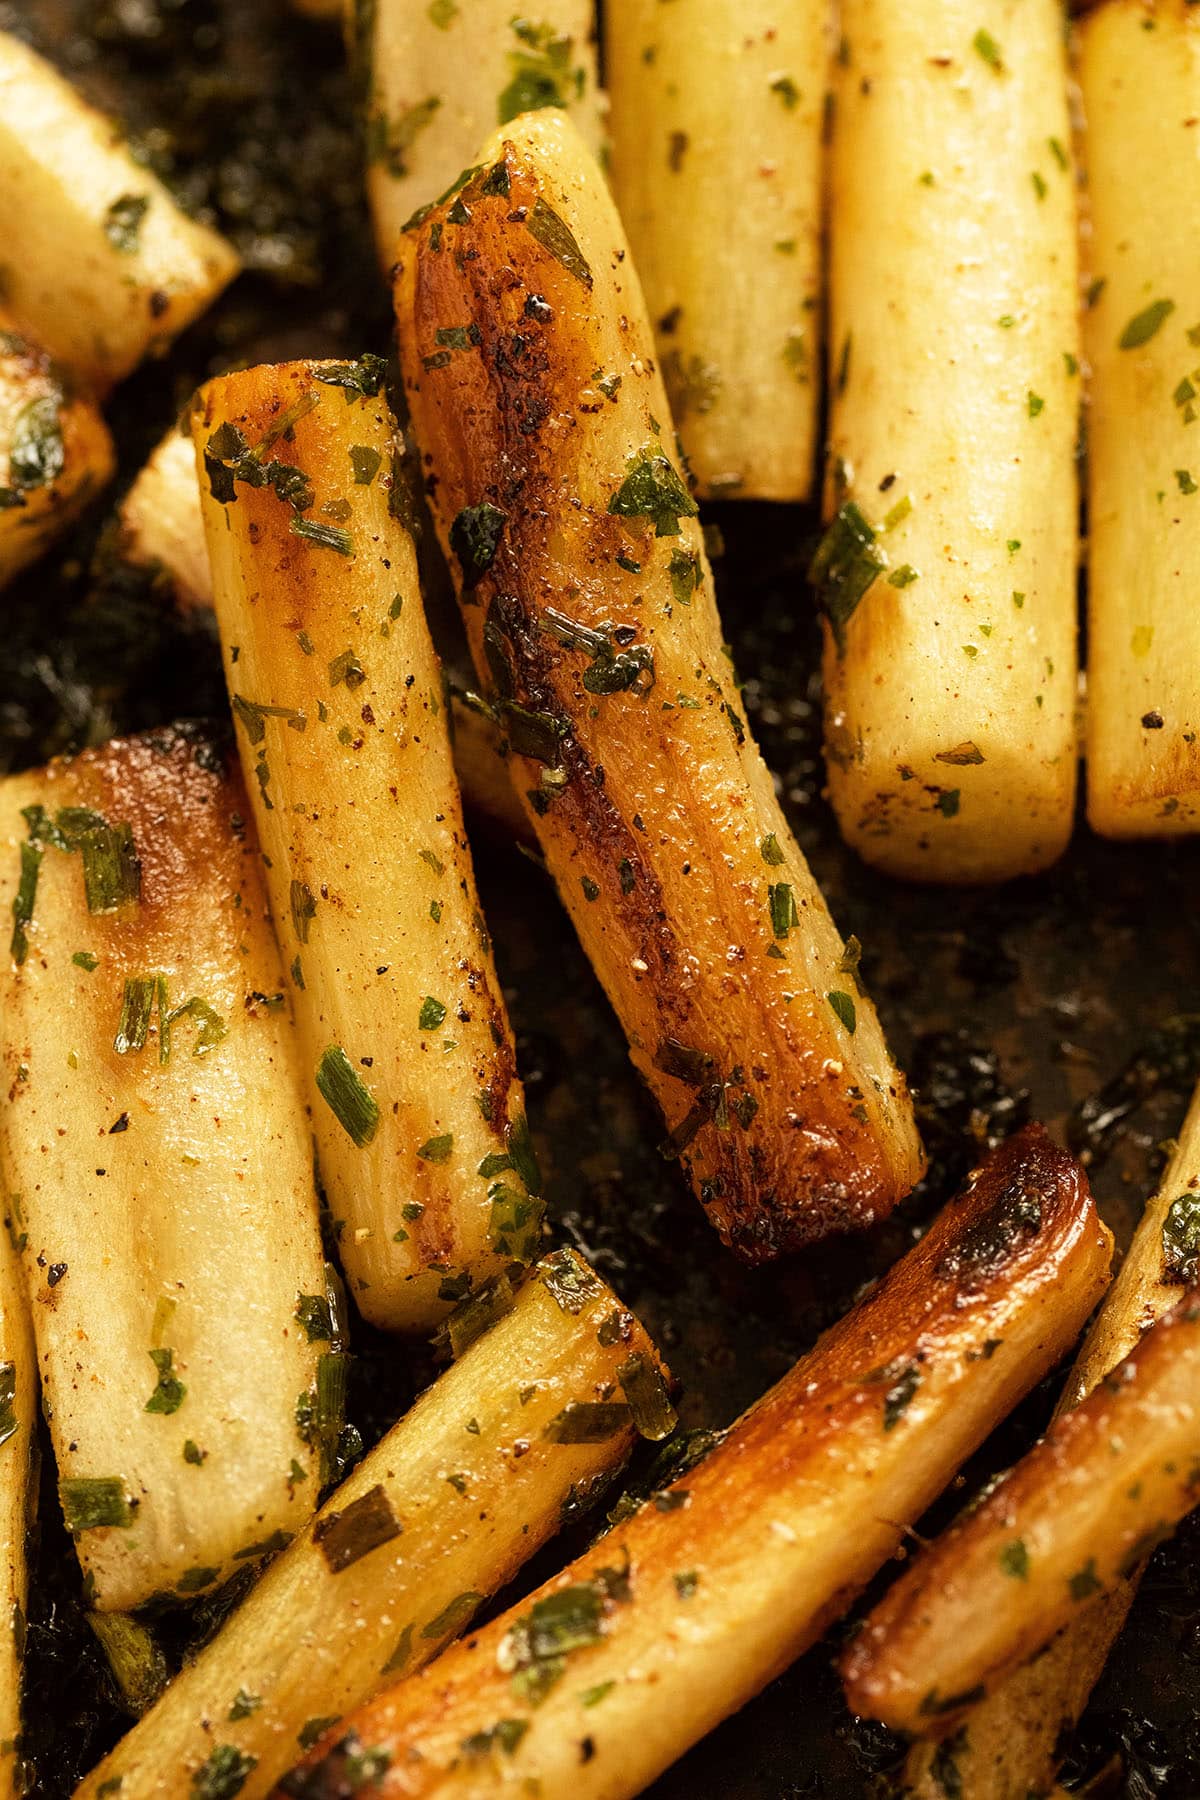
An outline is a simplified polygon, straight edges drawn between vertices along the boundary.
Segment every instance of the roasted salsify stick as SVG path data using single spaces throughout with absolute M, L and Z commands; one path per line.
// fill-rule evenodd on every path
M 405 380 L 439 533 L 458 575 L 468 636 L 512 747 L 511 764 L 552 875 L 629 1038 L 634 1062 L 665 1111 L 676 1153 L 722 1237 L 752 1261 L 879 1218 L 911 1187 L 923 1165 L 909 1097 L 857 975 L 858 946 L 843 943 L 792 835 L 746 723 L 721 634 L 695 504 L 682 477 L 648 324 L 622 229 L 599 172 L 567 118 L 545 112 L 516 121 L 487 142 L 461 187 L 414 222 L 398 253 L 396 309 Z
M 509 1023 L 478 899 L 450 751 L 442 673 L 425 622 L 396 453 L 396 425 L 382 390 L 382 364 L 368 356 L 352 363 L 302 362 L 243 370 L 207 384 L 193 418 L 216 611 L 247 783 L 267 861 L 267 884 L 287 963 L 310 1089 L 319 1163 L 345 1268 L 363 1314 L 384 1327 L 421 1329 L 435 1322 L 476 1283 L 540 1252 L 542 1206 Z

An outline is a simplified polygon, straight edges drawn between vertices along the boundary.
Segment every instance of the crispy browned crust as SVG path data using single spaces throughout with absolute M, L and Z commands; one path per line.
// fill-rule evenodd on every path
M 53 761 L 41 772 L 45 807 L 89 806 L 114 825 L 129 824 L 140 871 L 140 901 L 108 916 L 105 959 L 132 975 L 172 961 L 175 948 L 201 938 L 216 943 L 227 939 L 234 959 L 241 933 L 230 897 L 236 893 L 266 916 L 256 840 L 241 779 L 228 734 L 218 727 L 190 723 L 168 726 L 128 738 L 116 738 L 72 758 Z M 29 957 L 37 956 L 36 917 Z M 205 868 L 205 882 L 195 881 L 196 867 Z
M 588 310 L 601 302 L 525 225 L 539 203 L 571 216 L 572 202 L 518 146 L 506 141 L 501 162 L 424 216 L 401 243 L 395 302 L 406 387 L 443 545 L 459 510 L 486 502 L 508 515 L 493 564 L 461 600 L 481 683 L 501 700 L 561 722 L 557 783 L 547 805 L 540 761 L 513 752 L 509 765 L 562 896 L 630 1039 L 633 1060 L 662 1107 L 678 1153 L 713 1224 L 752 1263 L 885 1216 L 921 1174 L 921 1159 L 903 1078 L 881 1053 L 878 1089 L 856 1064 L 861 1045 L 839 1034 L 827 1000 L 796 965 L 760 961 L 770 944 L 765 883 L 775 875 L 737 836 L 754 803 L 738 742 L 743 733 L 706 573 L 685 626 L 622 575 L 618 557 L 650 571 L 656 551 L 653 526 L 606 510 L 626 470 L 618 456 L 598 494 L 588 419 L 613 404 L 598 387 Z M 655 653 L 655 690 L 597 697 L 582 685 L 588 663 L 544 628 L 547 605 L 594 631 L 623 627 Z M 672 439 L 640 294 L 621 243 L 604 249 L 615 276 L 626 393 L 644 380 L 664 446 Z M 470 347 L 440 354 L 435 347 L 447 323 L 470 333 Z M 674 1050 L 705 1070 L 692 1081 L 670 1071 Z M 672 704 L 681 681 L 704 697 L 685 710 Z
M 498 1647 L 515 1620 L 536 1599 L 615 1567 L 627 1573 L 632 1605 L 613 1608 L 604 1633 L 618 1644 L 638 1606 L 668 1626 L 674 1570 L 696 1566 L 705 1570 L 701 1592 L 729 1590 L 723 1564 L 764 1507 L 786 1519 L 790 1498 L 807 1490 L 821 1497 L 830 1482 L 830 1450 L 853 1467 L 857 1451 L 889 1433 L 886 1407 L 897 1369 L 915 1367 L 929 1390 L 960 1391 L 963 1381 L 988 1381 L 992 1353 L 1031 1306 L 1060 1304 L 1075 1329 L 1105 1281 L 1112 1240 L 1098 1218 L 1082 1170 L 1036 1126 L 1029 1126 L 996 1151 L 915 1249 L 740 1421 L 717 1448 L 666 1491 L 686 1492 L 687 1504 L 649 1504 L 511 1612 L 447 1650 L 430 1667 L 379 1696 L 335 1728 L 305 1763 L 305 1800 L 341 1800 L 350 1794 L 413 1797 L 440 1794 L 450 1771 L 439 1747 L 464 1740 L 515 1710 L 507 1678 L 496 1662 Z M 782 1656 L 742 1677 L 726 1708 L 731 1712 L 812 1642 L 854 1599 L 852 1586 L 824 1597 L 814 1608 L 808 1595 L 794 1598 L 795 1626 Z M 390 1755 L 390 1771 L 351 1789 L 346 1780 L 346 1754 L 357 1746 L 383 1747 Z M 1035 1381 L 1054 1351 L 1037 1363 L 1022 1362 L 1021 1387 Z M 670 1681 L 665 1677 L 654 1704 L 671 1707 Z M 479 1793 L 494 1790 L 481 1775 Z
M 1168 1459 L 1153 1485 L 1146 1473 L 1144 1443 L 1158 1431 L 1168 1453 L 1176 1448 L 1179 1430 L 1174 1414 L 1181 1399 L 1168 1388 L 1170 1374 L 1185 1356 L 1195 1361 L 1200 1340 L 1200 1287 L 1192 1288 L 1075 1410 L 1058 1415 L 1046 1436 L 989 1495 L 983 1505 L 964 1515 L 923 1552 L 874 1610 L 842 1661 L 848 1702 L 856 1712 L 911 1729 L 912 1697 L 921 1693 L 921 1730 L 935 1736 L 953 1728 L 965 1708 L 1021 1661 L 1037 1652 L 1084 1598 L 1105 1589 L 1123 1612 L 1131 1595 L 1129 1578 L 1139 1572 L 1150 1549 L 1200 1498 L 1200 1391 L 1196 1392 L 1185 1427 L 1196 1434 L 1191 1456 Z M 938 1614 L 947 1591 L 972 1580 L 966 1558 L 985 1556 L 989 1576 L 1000 1551 L 1026 1528 L 1035 1510 L 1043 1518 L 1054 1513 L 1058 1494 L 1068 1521 L 1071 1490 L 1083 1481 L 1111 1497 L 1106 1539 L 1077 1546 L 1086 1578 L 1069 1596 L 1064 1585 L 1030 1587 L 1029 1609 L 1015 1608 L 1013 1629 L 1004 1659 L 986 1668 L 966 1664 L 961 1694 L 930 1696 L 928 1649 L 946 1636 Z

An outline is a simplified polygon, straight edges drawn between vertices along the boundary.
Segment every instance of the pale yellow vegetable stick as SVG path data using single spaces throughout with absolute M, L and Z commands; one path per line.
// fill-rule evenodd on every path
M 307 1521 L 337 1440 L 345 1365 L 326 1293 L 309 1139 L 279 958 L 267 916 L 260 857 L 240 780 L 202 729 L 164 729 L 0 782 L 0 913 L 13 927 L 0 955 L 0 1173 L 11 1231 L 22 1255 L 65 1517 L 100 1610 L 125 1611 L 160 1595 L 184 1597 L 205 1591 Z
M 405 383 L 442 544 L 453 561 L 476 668 L 504 723 L 514 780 L 580 938 L 625 1027 L 635 1064 L 664 1109 L 672 1143 L 715 1226 L 742 1255 L 757 1261 L 883 1215 L 909 1189 L 923 1165 L 909 1098 L 857 973 L 857 946 L 843 943 L 780 807 L 770 775 L 742 718 L 693 500 L 676 466 L 670 416 L 622 226 L 594 160 L 563 114 L 542 111 L 492 135 L 465 184 L 404 235 L 394 291 Z
M 345 1267 L 362 1312 L 380 1326 L 421 1330 L 474 1284 L 540 1251 L 542 1211 L 511 1030 L 479 905 L 451 757 L 441 669 L 424 620 L 413 541 L 397 510 L 402 490 L 393 463 L 398 428 L 381 391 L 382 364 L 368 358 L 358 363 L 294 363 L 222 376 L 203 390 L 193 419 L 215 602 L 246 778 L 267 860 L 267 884 L 285 953 L 308 1078 L 319 1163 Z
M 237 254 L 219 234 L 185 216 L 158 178 L 130 154 L 119 127 L 89 106 L 54 68 L 15 37 L 0 32 L 0 239 L 5 302 L 17 320 L 50 354 L 101 391 L 123 378 L 148 353 L 161 352 L 221 291 L 239 270 Z
M 1064 1349 L 1105 1283 L 1110 1245 L 1077 1166 L 1036 1128 L 1028 1128 L 994 1154 L 921 1242 L 755 1406 L 711 1453 L 559 1575 L 416 1676 L 381 1694 L 332 1733 L 308 1793 L 342 1795 L 363 1751 L 381 1752 L 356 1791 L 361 1795 L 447 1800 L 523 1794 L 578 1800 L 632 1800 L 677 1756 L 765 1685 L 839 1616 L 972 1448 Z
M 347 26 L 364 107 L 368 190 L 380 260 L 386 272 L 394 262 L 401 231 L 412 212 L 436 199 L 472 160 L 481 142 L 495 126 L 542 106 L 567 109 L 595 151 L 603 140 L 603 112 L 596 80 L 594 0 L 544 0 L 530 12 L 506 0 L 375 0 L 366 8 L 356 0 L 345 0 Z
M 1089 820 L 1095 830 L 1113 837 L 1168 836 L 1200 829 L 1200 644 L 1195 627 L 1200 580 L 1200 323 L 1200 178 L 1193 121 L 1200 112 L 1200 19 L 1185 0 L 1165 0 L 1150 11 L 1130 0 L 1109 0 L 1080 23 L 1078 69 L 1085 115 L 1092 283 L 1085 318 L 1085 343 L 1090 366 L 1087 783 Z
M 786 500 L 807 498 L 813 485 L 816 411 L 821 366 L 820 279 L 823 139 L 831 18 L 826 0 L 608 0 L 605 16 L 606 79 L 612 101 L 612 182 L 656 334 L 659 363 L 691 469 L 703 494 Z
M 558 1528 L 562 1510 L 593 1490 L 627 1453 L 635 1436 L 634 1418 L 656 1438 L 674 1423 L 652 1344 L 609 1287 L 575 1253 L 563 1249 L 544 1260 L 514 1298 L 503 1279 L 494 1292 L 469 1299 L 451 1321 L 451 1339 L 490 1324 L 334 1493 L 316 1521 L 278 1558 L 224 1628 L 78 1790 L 79 1800 L 102 1796 L 119 1776 L 121 1800 L 174 1800 L 188 1780 L 198 1789 L 201 1770 L 241 1775 L 240 1800 L 260 1800 L 314 1739 L 391 1677 L 418 1668 L 466 1626 L 476 1609 Z M 638 1404 L 632 1416 L 621 1381 Z
M 965 1800 L 1020 1800 L 1047 1787 L 1061 1759 L 1056 1749 L 1081 1714 L 1127 1615 L 1141 1572 L 1120 1580 L 1101 1600 L 1089 1606 L 1041 1654 L 1016 1670 L 968 1714 L 954 1743 L 916 1742 L 905 1766 L 905 1784 L 916 1800 L 944 1800 L 944 1776 L 952 1759 Z M 1193 1099 L 1163 1179 L 1148 1203 L 1118 1275 L 1087 1336 L 1060 1402 L 1060 1411 L 1078 1404 L 1179 1300 L 1185 1290 L 1179 1268 L 1188 1269 L 1189 1249 L 1200 1247 L 1200 1091 Z
M 99 411 L 28 337 L 13 328 L 13 320 L 0 311 L 0 587 L 37 559 L 112 477 L 115 461 L 111 439 Z
M 826 619 L 826 749 L 832 798 L 844 837 L 872 864 L 901 877 L 960 882 L 1002 879 L 1046 866 L 1060 854 L 1071 829 L 1075 783 L 1078 342 L 1075 213 L 1061 7 L 1052 0 L 940 0 L 900 7 L 888 0 L 845 0 L 837 73 L 831 209 L 831 431 L 827 502 L 833 521 L 813 568 Z
M 0 1619 L 5 1622 L 0 1634 L 0 1800 L 16 1800 L 28 1791 L 23 1775 L 21 1749 L 21 1691 L 28 1580 L 26 1541 L 34 1507 L 32 1455 L 36 1425 L 36 1390 L 35 1357 L 24 1282 L 7 1229 L 0 1229 Z

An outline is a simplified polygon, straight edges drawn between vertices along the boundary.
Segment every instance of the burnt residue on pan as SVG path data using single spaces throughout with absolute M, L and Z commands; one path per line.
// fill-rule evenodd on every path
M 821 792 L 818 634 L 804 574 L 817 520 L 799 508 L 727 505 L 706 510 L 725 539 L 716 578 L 747 706 L 799 837 L 843 930 L 863 942 L 862 972 L 915 1089 L 932 1167 L 919 1192 L 877 1231 L 751 1272 L 721 1248 L 678 1171 L 658 1150 L 664 1132 L 546 877 L 515 847 L 473 826 L 480 884 L 511 1009 L 556 1231 L 587 1253 L 643 1317 L 683 1381 L 683 1425 L 723 1427 L 767 1387 L 917 1235 L 988 1145 L 1035 1117 L 1083 1154 L 1104 1215 L 1124 1243 L 1200 1071 L 1200 846 L 1107 846 L 1079 834 L 1059 868 L 1036 879 L 977 894 L 898 886 L 864 869 L 841 845 Z M 108 409 L 126 483 L 198 383 L 228 362 L 378 350 L 387 340 L 389 309 L 367 232 L 350 90 L 334 31 L 301 21 L 277 0 L 0 0 L 0 26 L 33 36 L 97 102 L 123 114 L 140 146 L 188 204 L 203 207 L 236 242 L 250 270 L 162 363 L 146 366 L 115 392 Z M 5 596 L 0 675 L 0 770 L 23 767 L 106 736 L 225 710 L 219 659 L 208 627 L 176 621 L 154 582 L 119 569 L 103 534 L 104 508 Z M 1155 1554 L 1128 1627 L 1067 1757 L 1072 1786 L 1106 1770 L 1105 1797 L 1185 1799 L 1200 1792 L 1200 1522 Z M 887 1732 L 847 1716 L 826 1642 L 655 1784 L 653 1800 L 860 1800 L 885 1788 L 899 1748 Z M 47 1444 L 28 1630 L 29 1743 L 43 1800 L 61 1800 L 123 1729 L 98 1649 L 86 1625 L 77 1565 L 58 1513 Z M 406 1355 L 360 1324 L 350 1414 L 364 1442 L 374 1441 L 434 1371 L 430 1354 Z M 921 1529 L 935 1530 L 988 1474 L 1011 1463 L 1048 1419 L 1057 1388 L 1050 1380 L 1000 1429 Z M 172 1659 L 209 1633 L 239 1594 L 228 1592 L 154 1623 Z M 521 1590 L 541 1581 L 594 1534 L 612 1497 L 550 1545 L 520 1579 Z

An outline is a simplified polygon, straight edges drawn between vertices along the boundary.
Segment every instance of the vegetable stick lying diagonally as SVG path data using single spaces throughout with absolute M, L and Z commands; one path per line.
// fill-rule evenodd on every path
M 1195 119 L 1200 112 L 1200 17 L 1182 0 L 1146 7 L 1110 0 L 1091 14 L 1078 32 L 1078 76 L 1085 115 L 1091 279 L 1084 319 L 1089 383 L 1088 654 L 1087 770 L 1089 822 L 1108 836 L 1168 836 L 1200 829 L 1200 644 L 1195 627 L 1195 595 L 1200 576 L 1195 513 L 1200 484 L 1196 423 L 1200 407 L 1200 172 L 1194 151 Z
M 537 1594 L 344 1722 L 322 1761 L 289 1789 L 307 1800 L 340 1800 L 353 1758 L 377 1758 L 361 1794 L 420 1797 L 525 1792 L 587 1800 L 625 1800 L 776 1675 L 842 1611 L 972 1449 L 1069 1344 L 1106 1280 L 1110 1244 L 1077 1166 L 1034 1127 L 999 1149 L 918 1246 L 693 1468 Z
M 879 1023 L 777 802 L 769 774 L 746 729 L 721 634 L 695 505 L 681 476 L 644 307 L 617 216 L 596 166 L 562 114 L 522 118 L 487 142 L 465 185 L 414 224 L 399 250 L 396 308 L 404 374 L 439 533 L 461 579 L 463 611 L 481 679 L 491 686 L 511 744 L 514 773 L 560 893 L 628 1034 L 635 1064 L 661 1103 L 694 1186 L 724 1239 L 753 1261 L 883 1215 L 918 1177 L 923 1163 L 908 1095 L 886 1049 Z
M 87 105 L 54 68 L 16 38 L 0 32 L 0 241 L 4 245 L 5 304 L 47 351 L 101 392 L 123 378 L 146 354 L 162 349 L 223 290 L 239 269 L 237 254 L 221 236 L 183 214 L 161 182 L 131 155 L 117 126 Z
M 413 211 L 452 183 L 491 129 L 538 107 L 568 108 L 592 149 L 599 151 L 603 136 L 602 99 L 596 84 L 594 0 L 540 0 L 534 13 L 524 13 L 509 0 L 435 0 L 416 6 L 409 0 L 343 0 L 365 124 L 368 193 L 381 265 L 390 270 L 403 226 Z
M 951 1724 L 968 1705 L 1041 1647 L 1092 1596 L 1112 1589 L 1132 1575 L 1178 1520 L 1200 1502 L 1200 1286 L 1193 1287 L 1076 1409 L 1058 1417 L 1047 1435 L 975 1512 L 960 1520 L 923 1554 L 876 1608 L 844 1660 L 847 1692 L 852 1708 L 900 1729 L 920 1730 L 933 1718 Z
M 653 1346 L 607 1285 L 573 1251 L 561 1250 L 544 1259 L 514 1297 L 503 1277 L 490 1294 L 470 1298 L 451 1319 L 451 1341 L 489 1325 L 334 1493 L 317 1519 L 272 1565 L 227 1625 L 77 1791 L 81 1800 L 106 1793 L 119 1776 L 121 1800 L 174 1800 L 185 1777 L 201 1792 L 201 1770 L 242 1779 L 220 1791 L 252 1800 L 268 1792 L 311 1742 L 386 1681 L 425 1663 L 557 1528 L 561 1515 L 626 1456 L 637 1427 L 655 1438 L 670 1432 L 674 1419 Z
M 30 339 L 14 329 L 12 320 L 0 309 L 0 587 L 37 558 L 113 475 L 114 457 L 110 436 L 94 403 L 73 390 L 73 384 Z
M 612 180 L 652 318 L 668 393 L 691 468 L 703 492 L 783 500 L 807 498 L 812 490 L 821 357 L 819 299 L 823 148 L 831 11 L 825 0 L 692 0 L 692 4 L 664 6 L 657 0 L 608 0 L 605 10 L 606 79 L 612 99 Z
M 1140 1577 L 1140 1569 L 1092 1601 L 1072 1608 L 1071 1620 L 1042 1653 L 1015 1670 L 969 1712 L 951 1740 L 915 1743 L 905 1767 L 905 1784 L 916 1800 L 944 1800 L 944 1776 L 951 1760 L 969 1800 L 1023 1800 L 1048 1788 L 1061 1757 L 1058 1749 L 1080 1714 L 1120 1631 Z M 1200 1265 L 1200 1090 L 1193 1097 L 1178 1143 L 1156 1193 L 1149 1201 L 1117 1277 L 1093 1323 L 1065 1389 L 1060 1410 L 1083 1400 L 1138 1343 L 1144 1332 L 1177 1304 Z
M 26 1540 L 33 1508 L 32 1456 L 36 1415 L 35 1357 L 24 1280 L 7 1232 L 0 1230 L 0 1619 L 5 1622 L 0 1634 L 0 1800 L 14 1800 L 29 1790 L 22 1771 L 20 1702 L 27 1592 Z
M 333 1463 L 345 1371 L 323 1266 L 309 1140 L 279 964 L 241 781 L 223 770 L 224 753 L 201 730 L 176 728 L 121 741 L 0 783 L 0 911 L 14 926 L 0 966 L 0 1169 L 8 1227 L 22 1253 L 65 1516 L 100 1609 L 125 1610 L 157 1596 L 194 1596 L 305 1523 Z
M 833 521 L 812 568 L 825 619 L 826 750 L 832 799 L 844 837 L 871 863 L 899 876 L 952 881 L 996 880 L 1044 867 L 1058 857 L 1071 831 L 1075 786 L 1078 341 L 1075 212 L 1061 6 L 1054 0 L 998 0 L 984 20 L 968 0 L 897 6 L 889 0 L 847 0 L 842 9 L 831 186 L 831 417 L 827 503 Z
M 309 1084 L 319 1163 L 347 1272 L 362 1312 L 378 1325 L 419 1330 L 434 1322 L 477 1281 L 538 1255 L 542 1208 L 509 1023 L 478 899 L 447 736 L 442 673 L 424 619 L 413 540 L 398 512 L 402 490 L 392 464 L 397 428 L 382 391 L 383 364 L 368 356 L 354 363 L 299 362 L 221 376 L 202 390 L 193 418 L 214 596 L 243 765 L 267 864 L 267 883 L 286 959 Z

